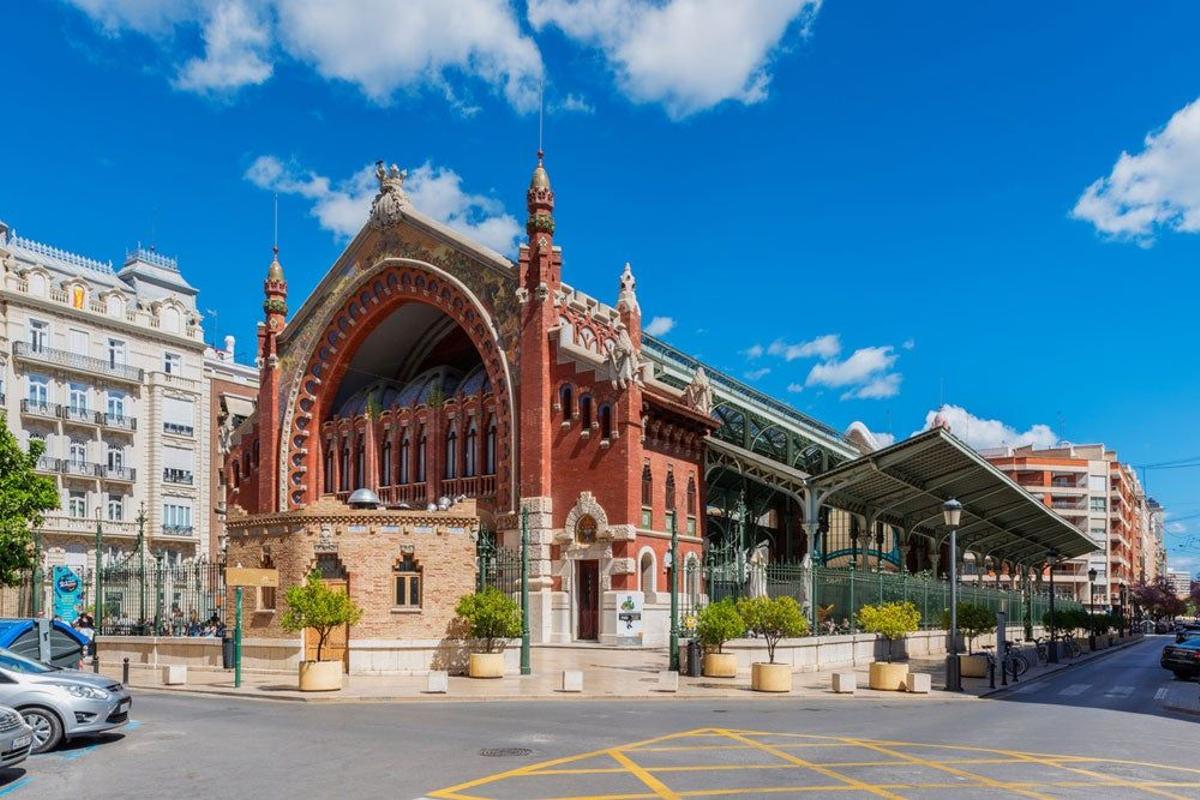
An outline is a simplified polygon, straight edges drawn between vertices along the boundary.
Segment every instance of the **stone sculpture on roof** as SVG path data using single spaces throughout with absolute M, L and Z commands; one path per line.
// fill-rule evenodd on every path
M 385 169 L 384 162 L 381 160 L 376 162 L 375 173 L 379 186 L 379 191 L 372 203 L 370 219 L 375 226 L 381 228 L 388 227 L 397 223 L 403 218 L 403 210 L 409 204 L 403 186 L 407 173 L 394 164 Z
M 689 408 L 706 415 L 711 415 L 713 404 L 713 392 L 711 384 L 703 367 L 697 368 L 689 385 L 685 388 L 683 398 L 684 404 Z

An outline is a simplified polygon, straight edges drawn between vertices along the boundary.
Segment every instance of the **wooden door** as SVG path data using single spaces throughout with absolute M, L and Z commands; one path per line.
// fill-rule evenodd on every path
M 330 631 L 321 653 L 324 660 L 331 661 L 341 661 L 343 665 L 343 671 L 348 673 L 348 648 L 349 626 L 340 626 Z M 305 654 L 305 660 L 316 660 L 317 656 L 318 634 L 314 629 L 309 628 L 304 630 Z M 326 579 L 322 581 L 330 588 L 343 594 L 348 593 L 348 579 Z
M 597 640 L 599 627 L 599 577 L 598 560 L 580 560 L 578 564 L 578 638 L 582 640 Z

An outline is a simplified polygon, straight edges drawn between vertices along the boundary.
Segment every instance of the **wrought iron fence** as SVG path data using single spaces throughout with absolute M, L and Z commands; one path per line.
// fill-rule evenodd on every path
M 202 562 L 174 566 L 150 564 L 143 569 L 136 563 L 110 567 L 103 570 L 101 588 L 103 596 L 102 613 L 99 618 L 101 633 L 108 635 L 198 636 L 219 634 L 224 629 L 226 617 L 225 565 Z M 94 597 L 94 574 L 86 582 L 88 598 Z
M 477 546 L 476 589 L 481 590 L 490 586 L 510 596 L 519 594 L 521 587 L 521 555 L 520 550 L 501 547 L 495 544 L 494 535 L 487 532 L 481 532 Z

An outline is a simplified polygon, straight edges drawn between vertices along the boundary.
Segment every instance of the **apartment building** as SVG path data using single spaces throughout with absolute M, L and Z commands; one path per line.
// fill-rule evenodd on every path
M 1073 445 L 1065 444 L 1057 447 L 1036 449 L 1032 446 L 997 448 L 980 451 L 982 455 L 1091 538 L 1098 548 L 1087 556 L 1062 562 L 1054 570 L 1056 591 L 1082 602 L 1108 607 L 1122 606 L 1126 603 L 1128 590 L 1146 575 L 1148 558 L 1153 563 L 1153 542 L 1148 542 L 1151 515 L 1147 512 L 1145 495 L 1134 471 L 1118 460 L 1116 452 L 1098 444 Z M 1095 580 L 1091 579 L 1090 570 L 1095 570 Z
M 1146 509 L 1148 518 L 1147 539 L 1144 550 L 1145 574 L 1145 583 L 1155 583 L 1160 576 L 1165 575 L 1167 570 L 1165 509 L 1154 497 L 1146 497 Z
M 16 235 L 0 222 L 0 409 L 23 444 L 36 437 L 47 444 L 37 469 L 54 480 L 61 494 L 61 509 L 48 515 L 40 535 L 47 565 L 67 564 L 80 569 L 93 566 L 96 522 L 102 525 L 104 558 L 113 563 L 135 547 L 139 531 L 139 512 L 144 508 L 144 530 L 149 550 L 170 565 L 207 555 L 209 547 L 210 495 L 209 397 L 204 368 L 204 343 L 194 288 L 183 278 L 175 260 L 141 246 L 128 253 L 120 267 Z
M 210 456 L 209 493 L 213 507 L 209 515 L 208 540 L 208 551 L 214 559 L 224 552 L 226 481 L 221 468 L 232 441 L 233 432 L 255 409 L 259 383 L 259 369 L 255 366 L 237 363 L 235 359 L 235 340 L 233 336 L 225 336 L 223 349 L 207 348 L 204 355 L 204 373 L 210 396 L 208 448 Z
M 1165 573 L 1166 581 L 1172 588 L 1177 597 L 1184 600 L 1190 596 L 1191 576 L 1187 571 L 1170 570 Z

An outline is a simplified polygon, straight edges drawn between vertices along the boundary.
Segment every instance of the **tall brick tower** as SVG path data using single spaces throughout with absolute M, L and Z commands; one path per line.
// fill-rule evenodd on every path
M 286 324 L 287 306 L 287 285 L 278 256 L 279 248 L 275 245 L 264 285 L 264 321 L 258 324 L 260 382 L 258 399 L 259 461 L 257 469 L 258 509 L 260 513 L 279 510 L 276 493 L 280 436 L 280 409 L 278 405 L 279 370 L 277 356 L 277 339 Z

